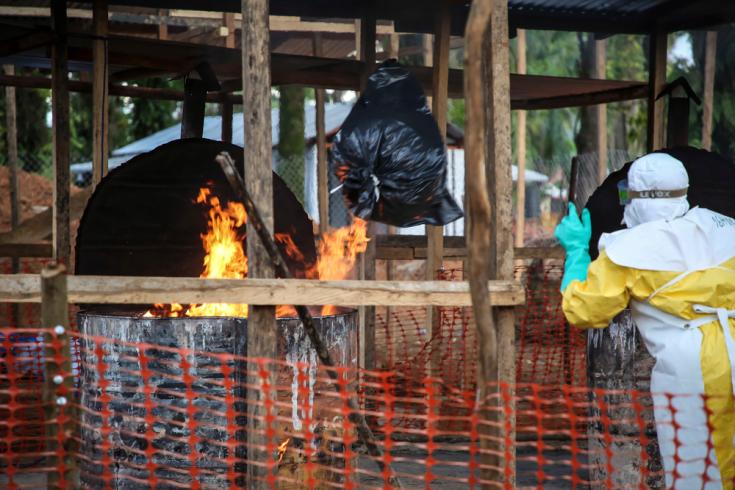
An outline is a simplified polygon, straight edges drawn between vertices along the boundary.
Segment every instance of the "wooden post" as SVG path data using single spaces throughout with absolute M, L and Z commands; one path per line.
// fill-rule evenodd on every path
M 360 22 L 360 32 L 359 43 L 360 60 L 364 62 L 365 69 L 362 74 L 361 83 L 361 91 L 365 87 L 368 78 L 375 68 L 376 56 L 375 44 L 376 40 L 376 16 L 374 8 L 370 6 L 365 6 L 362 18 Z
M 491 86 L 495 71 L 485 69 L 487 61 L 487 39 L 490 33 L 494 0 L 476 0 L 471 5 L 465 33 L 464 72 L 464 86 L 466 114 L 465 149 L 465 174 L 473 177 L 466 179 L 469 207 L 465 224 L 469 266 L 469 278 L 478 343 L 477 394 L 477 414 L 482 419 L 498 420 L 496 411 L 490 410 L 497 404 L 498 358 L 497 331 L 491 303 L 488 298 L 488 284 L 492 267 L 490 223 L 493 218 L 493 211 L 487 185 L 489 177 L 486 166 L 486 159 L 491 159 L 494 152 L 494 140 L 489 142 L 492 152 L 488 154 L 485 142 L 486 130 L 492 128 L 492 112 L 486 111 L 486 105 L 494 104 L 496 100 L 488 89 L 488 80 Z M 500 445 L 490 437 L 498 433 L 487 425 L 477 426 L 480 437 L 480 469 L 481 489 L 495 488 L 492 483 L 500 484 L 502 472 L 500 468 Z
M 220 105 L 221 115 L 221 140 L 228 143 L 232 143 L 233 125 L 233 103 L 225 94 Z
M 12 230 L 16 229 L 20 223 L 19 202 L 18 171 L 17 107 L 16 100 L 16 91 L 15 87 L 7 86 L 5 89 L 5 95 L 7 151 L 8 179 L 9 191 L 8 195 L 10 212 L 10 224 Z M 19 304 L 13 303 L 11 306 L 11 319 L 13 326 L 19 326 L 20 318 Z M 20 259 L 14 256 L 11 260 L 11 271 L 14 275 L 20 272 Z M 14 75 L 15 70 L 13 65 L 3 65 L 4 73 L 8 75 Z
M 451 29 L 451 13 L 449 0 L 439 0 L 436 18 L 433 51 L 433 86 L 432 111 L 437 124 L 442 140 L 446 140 L 448 101 L 448 80 L 449 68 L 448 64 Z M 426 226 L 427 240 L 426 280 L 434 280 L 443 266 L 444 226 Z M 440 328 L 439 310 L 430 306 L 427 310 L 426 328 L 429 333 L 429 339 L 433 339 Z M 432 375 L 438 371 L 441 353 L 438 346 L 432 350 L 430 371 Z
M 598 165 L 598 182 L 601 184 L 607 176 L 607 152 L 608 148 L 607 135 L 607 104 L 599 104 L 597 107 L 597 143 Z M 597 40 L 595 44 L 596 78 L 601 79 L 606 79 L 606 40 Z
M 95 37 L 93 41 L 93 171 L 92 185 L 96 186 L 107 173 L 108 169 L 108 136 L 109 114 L 108 94 L 109 84 L 108 45 L 107 41 L 108 29 L 108 13 L 107 0 L 94 0 L 93 7 L 93 25 Z
M 708 31 L 706 36 L 704 74 L 703 107 L 701 145 L 703 149 L 710 151 L 712 144 L 713 99 L 714 97 L 714 90 L 716 59 L 717 43 L 717 31 Z
M 486 162 L 490 199 L 495 204 L 490 224 L 491 234 L 491 279 L 513 280 L 514 274 L 514 254 L 512 224 L 512 166 L 510 100 L 508 0 L 494 0 L 490 39 L 490 69 L 492 76 L 487 82 L 491 99 L 486 106 L 488 110 L 486 132 L 488 145 Z M 498 336 L 498 373 L 499 381 L 508 385 L 511 390 L 515 383 L 515 323 L 514 308 L 495 306 L 493 310 Z M 503 413 L 504 426 L 500 434 L 506 438 L 501 443 L 505 455 L 504 462 L 506 474 L 515 475 L 515 412 L 513 402 L 509 400 Z
M 236 48 L 235 25 L 235 17 L 234 13 L 223 13 L 223 27 L 225 28 L 227 33 L 225 37 L 225 47 L 230 48 Z
M 317 168 L 317 190 L 319 221 L 319 229 L 322 234 L 326 233 L 329 229 L 329 199 L 328 178 L 325 118 L 325 93 L 323 89 L 315 89 L 316 146 Z M 322 57 L 322 37 L 321 33 L 313 33 L 313 53 L 315 57 Z
M 649 35 L 649 82 L 648 105 L 647 138 L 647 148 L 649 152 L 664 148 L 665 144 L 664 139 L 664 99 L 655 100 L 659 93 L 665 87 L 666 81 L 667 32 L 657 31 Z
M 159 40 L 168 40 L 168 24 L 165 22 L 159 22 L 157 36 Z M 169 14 L 166 10 L 159 10 L 158 14 L 161 18 Z
M 269 233 L 273 233 L 272 167 L 270 50 L 268 0 L 242 0 L 242 39 L 244 154 L 244 175 L 247 189 L 260 213 Z M 275 398 L 271 391 L 269 401 L 263 389 L 247 389 L 247 421 L 248 459 L 265 465 L 247 464 L 247 489 L 263 489 L 272 487 L 267 479 L 272 476 L 275 465 L 273 450 L 275 444 L 270 435 L 267 417 L 277 417 L 277 407 L 271 403 Z M 249 313 L 248 330 L 254 334 L 249 336 L 247 352 L 249 358 L 275 359 L 277 355 L 277 333 L 274 307 L 251 306 Z M 249 261 L 248 277 L 259 278 L 273 277 L 274 273 L 269 256 L 257 236 L 251 236 L 247 243 L 247 254 Z M 248 384 L 252 386 L 275 385 L 275 372 L 271 367 L 265 380 L 258 376 L 258 367 L 251 364 L 248 370 Z
M 185 81 L 184 99 L 182 111 L 181 134 L 181 138 L 201 138 L 203 134 L 207 90 L 204 81 L 198 78 L 193 78 L 190 74 Z
M 68 265 L 70 256 L 70 224 L 69 209 L 70 187 L 70 139 L 67 40 L 66 0 L 52 0 L 51 4 L 53 28 L 56 38 L 52 48 L 52 128 L 54 171 L 53 234 L 54 260 L 63 265 Z
M 46 467 L 64 468 L 63 472 L 51 471 L 48 475 L 47 484 L 48 488 L 75 488 L 74 480 L 76 479 L 73 439 L 74 419 L 71 415 L 73 381 L 70 345 L 67 329 L 69 329 L 66 269 L 63 265 L 52 263 L 41 271 L 41 316 L 43 329 L 47 329 L 45 353 L 45 380 L 43 398 L 46 416 L 46 440 L 47 452 L 51 455 Z M 61 358 L 61 362 L 56 361 L 57 356 Z
M 517 210 L 516 220 L 515 247 L 522 247 L 524 243 L 525 231 L 525 199 L 526 195 L 525 190 L 526 148 L 526 129 L 527 112 L 520 109 L 517 113 L 517 136 L 516 140 L 517 170 L 516 192 Z M 526 44 L 526 31 L 520 28 L 517 32 L 517 73 L 521 75 L 525 75 L 527 71 Z
M 392 58 L 399 59 L 400 53 L 400 34 L 394 32 L 390 34 L 389 47 L 389 56 Z

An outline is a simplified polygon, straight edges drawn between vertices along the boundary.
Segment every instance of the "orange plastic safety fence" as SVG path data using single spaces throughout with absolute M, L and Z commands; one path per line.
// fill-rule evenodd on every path
M 342 392 L 335 391 L 325 369 L 314 362 L 254 359 L 170 345 L 64 333 L 73 337 L 72 372 L 57 371 L 60 380 L 73 378 L 71 392 L 47 374 L 50 367 L 61 368 L 62 339 L 57 333 L 28 329 L 0 329 L 0 486 L 4 488 L 115 488 L 138 489 L 169 488 L 246 488 L 247 467 L 254 465 L 267 469 L 262 481 L 266 488 L 390 488 L 390 471 L 382 471 L 358 441 L 347 398 L 360 391 L 364 405 L 363 413 L 375 428 L 383 463 L 390 465 L 407 488 L 478 488 L 484 484 L 499 488 L 644 488 L 665 476 L 689 489 L 719 478 L 709 419 L 734 406 L 712 397 L 595 390 L 567 385 L 519 383 L 485 387 L 487 398 L 431 375 L 410 381 L 396 371 L 359 371 L 346 367 L 336 368 Z M 654 405 L 669 445 L 665 456 L 676 466 L 651 469 L 647 443 L 653 437 L 646 414 Z M 247 413 L 255 389 L 265 393 L 255 416 L 262 422 L 259 441 L 248 440 Z M 683 416 L 686 411 L 708 416 Z M 518 423 L 513 435 L 513 413 Z

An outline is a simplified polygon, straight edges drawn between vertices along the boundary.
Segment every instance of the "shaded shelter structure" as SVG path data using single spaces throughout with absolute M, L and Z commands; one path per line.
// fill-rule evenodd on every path
M 262 334 L 246 346 L 248 359 L 278 360 L 274 306 L 288 304 L 344 304 L 365 307 L 359 334 L 359 367 L 373 368 L 375 326 L 371 306 L 427 306 L 427 329 L 431 333 L 435 326 L 435 307 L 452 305 L 473 306 L 479 349 L 472 443 L 476 453 L 471 480 L 484 488 L 513 483 L 516 473 L 514 399 L 507 393 L 515 380 L 515 306 L 523 302 L 523 289 L 514 279 L 514 259 L 526 256 L 558 256 L 559 250 L 531 251 L 513 248 L 510 111 L 579 106 L 642 98 L 649 100 L 649 147 L 663 147 L 663 111 L 656 98 L 665 81 L 666 32 L 676 29 L 701 28 L 735 19 L 735 5 L 711 0 L 692 2 L 664 0 L 606 3 L 604 8 L 588 8 L 586 2 L 512 0 L 461 2 L 438 0 L 428 9 L 425 1 L 266 0 L 206 2 L 202 0 L 98 0 L 67 5 L 63 0 L 52 0 L 48 17 L 25 18 L 0 14 L 2 63 L 49 68 L 52 78 L 0 75 L 0 85 L 52 89 L 55 196 L 49 219 L 52 243 L 43 245 L 61 265 L 46 271 L 40 284 L 36 277 L 4 276 L 0 290 L 2 300 L 43 302 L 43 325 L 68 326 L 68 303 L 236 303 L 246 296 L 251 308 L 248 326 Z M 471 227 L 459 246 L 468 262 L 469 285 L 434 280 L 444 256 L 445 241 L 441 229 L 431 229 L 419 240 L 393 236 L 392 249 L 425 248 L 427 282 L 375 281 L 374 265 L 382 238 L 376 236 L 364 257 L 363 277 L 369 281 L 335 283 L 297 279 L 274 280 L 274 268 L 261 239 L 247 240 L 248 279 L 237 281 L 142 277 L 66 276 L 62 265 L 70 266 L 69 123 L 69 91 L 92 92 L 95 109 L 93 179 L 96 186 L 108 171 L 107 100 L 112 95 L 184 100 L 196 89 L 195 103 L 219 102 L 229 123 L 222 125 L 222 141 L 232 141 L 232 105 L 243 104 L 244 155 L 241 160 L 246 186 L 269 234 L 273 232 L 271 85 L 299 84 L 322 89 L 359 90 L 375 65 L 379 20 L 392 22 L 393 32 L 434 33 L 434 65 L 410 68 L 433 99 L 433 111 L 445 139 L 447 98 L 464 96 L 467 102 L 466 169 Z M 550 28 L 601 33 L 633 32 L 651 35 L 651 70 L 648 83 L 518 75 L 509 74 L 508 40 L 518 28 Z M 246 488 L 268 488 L 278 468 L 271 424 L 277 413 L 274 373 L 260 366 L 247 373 L 247 457 L 258 464 L 247 465 Z M 191 9 L 241 15 L 223 18 L 227 34 L 223 47 L 148 36 L 159 14 L 142 11 L 120 23 L 145 26 L 146 37 L 109 33 L 120 6 L 161 10 Z M 269 15 L 316 19 L 328 25 L 330 19 L 359 19 L 359 29 L 354 27 L 356 59 L 306 55 L 284 42 L 274 49 L 272 40 L 279 38 L 268 29 Z M 64 406 L 73 389 L 71 376 L 53 376 L 71 373 L 70 342 L 63 327 L 51 336 L 64 361 L 49 369 L 44 387 L 51 420 L 62 420 L 62 430 L 72 430 L 76 415 Z M 220 89 L 207 91 L 193 82 L 185 91 L 146 89 L 123 83 L 141 77 L 187 75 L 205 64 Z M 59 429 L 51 423 L 50 454 L 61 471 L 48 477 L 58 487 L 74 480 L 73 446 L 67 441 L 58 442 Z M 465 71 L 449 69 L 448 57 L 451 35 L 465 35 Z M 324 102 L 317 100 L 317 142 L 325 148 Z M 92 12 L 77 31 L 67 17 L 67 7 Z M 319 201 L 327 195 L 327 172 L 324 154 L 319 154 Z M 430 441 L 438 424 L 430 402 L 425 421 Z M 68 72 L 79 70 L 92 72 L 92 82 L 68 80 Z M 373 461 L 384 462 L 384 480 L 394 482 L 389 457 L 382 460 L 371 453 Z M 27 243 L 15 241 L 16 256 L 27 252 Z M 240 25 L 240 48 L 235 47 L 235 21 Z M 350 431 L 344 431 L 344 448 L 351 448 Z M 426 383 L 423 395 L 433 396 L 431 381 Z M 171 34 L 180 30 L 166 23 Z M 504 425 L 495 424 L 502 412 Z

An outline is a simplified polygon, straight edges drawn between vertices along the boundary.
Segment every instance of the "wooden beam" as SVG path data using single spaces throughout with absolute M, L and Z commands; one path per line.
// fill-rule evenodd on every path
M 222 13 L 223 21 L 223 26 L 226 32 L 225 37 L 225 47 L 230 48 L 236 48 L 236 36 L 235 19 L 235 15 L 231 13 Z
M 598 156 L 598 181 L 600 185 L 607 176 L 608 171 L 607 166 L 608 160 L 607 115 L 607 104 L 599 104 L 597 107 L 597 141 L 596 148 Z M 601 79 L 606 79 L 606 45 L 607 41 L 603 39 L 595 41 L 595 46 L 596 78 Z
M 325 121 L 325 93 L 323 89 L 316 88 L 315 91 L 316 144 L 317 176 L 317 192 L 320 233 L 325 234 L 329 229 L 329 202 L 327 148 Z M 321 33 L 314 33 L 312 38 L 313 44 L 313 53 L 315 57 L 322 57 L 322 37 Z
M 664 148 L 665 144 L 664 137 L 664 102 L 663 98 L 658 100 L 656 98 L 666 84 L 667 38 L 667 33 L 662 31 L 658 31 L 649 35 L 649 67 L 648 100 L 647 141 L 647 148 L 649 152 Z
M 6 57 L 34 49 L 40 47 L 52 44 L 54 39 L 54 33 L 46 29 L 42 30 L 36 30 L 15 38 L 4 41 L 0 47 L 0 57 Z
M 441 281 L 361 281 L 357 280 L 325 281 L 297 279 L 245 279 L 241 280 L 157 277 L 95 276 L 68 276 L 69 302 L 77 304 L 125 304 L 146 305 L 158 303 L 200 304 L 205 303 L 244 303 L 269 306 L 298 304 L 352 306 L 365 305 L 417 307 L 429 305 L 436 306 L 471 306 L 470 288 L 467 282 Z M 35 274 L 15 274 L 11 275 L 0 275 L 0 302 L 37 303 L 41 301 L 40 277 Z M 522 304 L 525 300 L 525 291 L 522 284 L 514 281 L 489 281 L 487 299 L 494 305 L 513 306 Z
M 68 265 L 70 258 L 70 229 L 69 206 L 70 180 L 70 139 L 67 38 L 66 0 L 52 0 L 51 5 L 53 27 L 56 37 L 52 50 L 52 139 L 54 174 L 53 225 L 54 260 L 63 265 Z
M 242 0 L 242 55 L 244 150 L 244 179 L 247 189 L 269 233 L 273 233 L 274 219 L 272 187 L 271 82 L 269 23 L 269 0 Z M 268 419 L 277 417 L 278 410 L 274 403 L 276 393 L 262 390 L 263 385 L 275 386 L 275 370 L 270 370 L 264 379 L 256 374 L 261 370 L 251 363 L 248 370 L 248 385 L 257 387 L 247 389 L 247 427 L 248 459 L 265 465 L 247 464 L 247 488 L 255 490 L 270 488 L 269 479 L 273 477 L 275 441 L 271 435 Z M 247 352 L 249 358 L 277 359 L 277 332 L 275 318 L 275 308 L 271 306 L 252 306 L 249 313 L 248 325 L 249 331 L 258 333 L 249 337 Z M 264 245 L 257 235 L 253 234 L 247 242 L 247 254 L 249 261 L 248 277 L 260 279 L 273 278 L 274 270 Z
M 491 280 L 511 280 L 514 276 L 512 217 L 512 173 L 510 81 L 509 66 L 508 0 L 494 0 L 490 36 L 489 70 L 492 74 L 486 85 L 490 98 L 487 104 L 486 128 L 487 154 L 486 164 L 490 198 L 494 205 L 490 223 L 491 237 Z M 497 331 L 498 377 L 500 382 L 510 386 L 515 384 L 515 313 L 513 308 L 494 306 L 493 311 Z M 512 487 L 516 485 L 513 476 L 515 472 L 515 409 L 511 398 L 502 409 L 505 422 L 501 444 L 504 466 L 500 472 L 508 476 L 506 482 Z M 505 441 L 511 441 L 509 448 Z
M 526 124 L 527 112 L 522 110 L 517 112 L 517 125 L 516 150 L 518 174 L 517 173 L 516 196 L 517 205 L 516 218 L 515 243 L 515 247 L 522 247 L 524 243 L 525 233 L 525 199 L 526 195 L 525 182 L 526 158 Z M 520 28 L 517 32 L 517 73 L 521 75 L 525 75 L 527 71 L 526 36 L 526 31 Z
M 110 84 L 108 94 L 114 96 L 162 100 L 184 101 L 184 91 L 172 89 L 131 86 L 129 85 L 114 85 Z M 21 88 L 43 88 L 48 89 L 52 88 L 52 79 L 44 77 L 32 76 L 0 75 L 0 86 L 9 86 Z M 222 95 L 218 93 L 208 93 L 206 100 L 214 103 L 221 102 L 223 97 L 236 104 L 242 104 L 242 96 L 231 94 Z M 74 80 L 68 82 L 69 92 L 91 93 L 93 88 L 91 83 L 87 82 Z
M 717 45 L 717 31 L 708 31 L 706 35 L 703 92 L 703 105 L 701 145 L 703 149 L 710 151 L 712 144 L 712 130 L 714 89 Z
M 109 81 L 108 47 L 106 38 L 108 34 L 108 13 L 107 0 L 93 0 L 93 27 L 95 38 L 93 42 L 93 77 L 92 84 L 93 114 L 93 172 L 92 187 L 96 186 L 107 173 L 108 169 L 108 157 L 109 147 L 108 143 L 109 123 L 109 103 L 108 99 Z
M 35 242 L 33 243 L 0 243 L 0 257 L 10 257 L 15 259 L 19 258 L 42 257 L 44 258 L 52 256 L 53 251 L 52 242 Z M 20 271 L 13 271 L 13 273 L 17 273 Z
M 493 406 L 496 402 L 498 374 L 498 334 L 488 291 L 491 269 L 491 255 L 490 222 L 494 218 L 488 191 L 488 177 L 485 159 L 492 158 L 494 151 L 492 140 L 490 155 L 485 145 L 486 131 L 492 127 L 492 112 L 486 112 L 486 105 L 496 102 L 487 86 L 492 87 L 493 70 L 485 69 L 489 61 L 492 65 L 494 61 L 488 59 L 487 40 L 490 35 L 494 0 L 475 0 L 471 5 L 465 33 L 464 70 L 466 75 L 464 79 L 466 116 L 465 143 L 465 175 L 472 175 L 466 181 L 469 209 L 465 217 L 469 262 L 469 282 L 471 290 L 473 313 L 477 330 L 478 355 L 477 382 L 477 414 L 481 420 L 495 422 L 499 419 Z M 476 442 L 480 448 L 479 471 L 483 490 L 502 486 L 502 470 L 501 466 L 502 443 L 490 437 L 497 434 L 498 430 L 487 424 L 478 428 L 478 438 Z

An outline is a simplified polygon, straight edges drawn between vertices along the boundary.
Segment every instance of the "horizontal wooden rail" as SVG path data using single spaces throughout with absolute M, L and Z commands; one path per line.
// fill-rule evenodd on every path
M 471 302 L 468 283 L 444 281 L 323 281 L 296 279 L 246 279 L 242 280 L 152 277 L 95 276 L 68 276 L 68 295 L 70 303 L 118 304 L 193 303 L 244 303 L 256 305 L 285 305 L 304 304 L 309 305 L 376 306 L 471 306 Z M 0 275 L 0 302 L 38 303 L 41 299 L 41 276 L 29 274 Z M 491 303 L 500 306 L 513 306 L 523 304 L 525 297 L 524 289 L 520 283 L 512 281 L 491 281 L 489 285 Z
M 53 252 L 52 246 L 51 242 L 38 242 L 34 243 L 0 243 L 0 257 L 22 258 L 51 257 Z
M 373 238 L 376 245 L 376 259 L 389 260 L 421 260 L 427 258 L 427 243 L 426 236 L 420 235 L 378 235 Z M 553 247 L 515 247 L 514 252 L 514 259 L 564 259 L 564 251 L 560 246 Z M 444 258 L 448 260 L 466 258 L 467 254 L 464 236 L 444 236 Z

